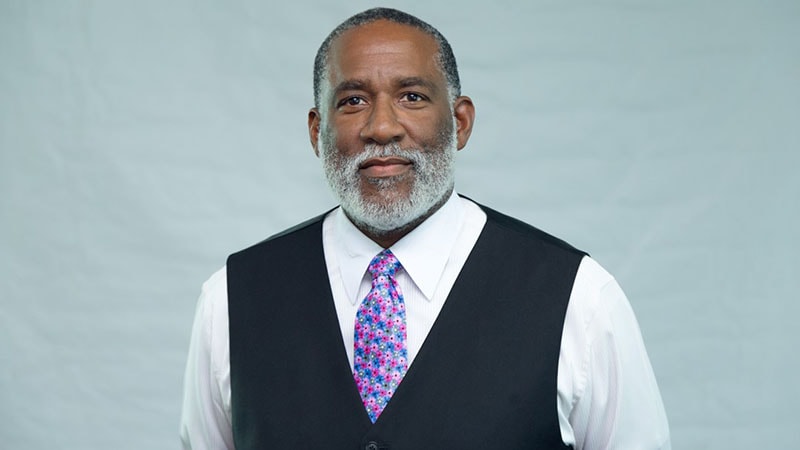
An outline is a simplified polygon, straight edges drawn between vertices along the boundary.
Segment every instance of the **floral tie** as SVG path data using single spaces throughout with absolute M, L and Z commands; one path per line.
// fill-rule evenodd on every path
M 400 263 L 390 250 L 386 249 L 374 257 L 368 268 L 372 276 L 372 288 L 357 311 L 354 332 L 354 377 L 364 405 L 372 422 L 375 422 L 400 383 L 408 368 L 407 351 L 406 312 L 402 294 L 394 277 Z

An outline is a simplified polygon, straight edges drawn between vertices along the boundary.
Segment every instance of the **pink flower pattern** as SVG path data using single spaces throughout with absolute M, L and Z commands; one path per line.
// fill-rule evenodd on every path
M 372 422 L 376 421 L 400 383 L 407 370 L 407 351 L 406 312 L 403 298 L 394 276 L 401 265 L 391 251 L 387 249 L 374 257 L 368 268 L 372 276 L 372 288 L 357 311 L 354 330 L 354 378 L 363 403 Z

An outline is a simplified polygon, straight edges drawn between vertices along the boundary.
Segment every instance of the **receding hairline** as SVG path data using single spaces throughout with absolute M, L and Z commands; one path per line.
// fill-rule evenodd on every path
M 345 29 L 335 35 L 328 44 L 326 53 L 327 57 L 325 61 L 326 65 L 330 63 L 330 59 L 333 52 L 342 41 L 347 38 L 350 34 L 358 32 L 366 28 L 382 25 L 394 26 L 406 29 L 410 31 L 416 32 L 430 40 L 433 46 L 434 50 L 433 56 L 438 58 L 441 51 L 440 45 L 435 36 L 415 26 L 396 22 L 386 19 L 375 19 L 375 20 Z M 383 36 L 377 36 L 376 39 L 381 39 Z
M 347 39 L 352 34 L 371 26 L 384 22 L 389 25 L 402 27 L 417 33 L 427 39 L 432 47 L 433 51 L 430 57 L 443 82 L 449 86 L 446 75 L 439 62 L 439 47 L 434 37 L 415 27 L 380 19 L 372 22 L 348 29 L 340 34 L 331 41 L 327 55 L 327 59 L 324 65 L 325 71 L 321 81 L 330 83 L 331 72 L 335 66 L 335 58 L 342 57 L 340 52 L 347 51 L 342 49 L 343 41 Z M 418 76 L 407 76 L 397 81 L 402 85 L 423 85 L 433 90 L 436 88 L 434 84 L 425 78 Z M 363 82 L 360 80 L 343 80 L 342 83 L 347 84 L 355 82 Z M 415 50 L 423 51 L 423 47 L 417 47 L 416 43 L 411 43 Z M 339 86 L 328 85 L 335 92 L 342 88 Z M 324 92 L 327 90 L 325 85 L 320 91 Z M 369 39 L 371 42 L 375 39 Z M 397 39 L 400 41 L 406 39 Z M 427 46 L 427 43 L 421 45 Z
M 324 84 L 330 73 L 331 50 L 341 37 L 348 32 L 383 21 L 416 29 L 433 39 L 435 47 L 434 57 L 437 66 L 444 78 L 447 86 L 448 95 L 454 98 L 460 95 L 460 79 L 454 54 L 446 38 L 436 28 L 424 21 L 410 14 L 390 8 L 373 8 L 350 17 L 335 28 L 324 40 L 317 51 L 314 64 L 314 104 L 318 109 L 321 104 L 321 94 Z

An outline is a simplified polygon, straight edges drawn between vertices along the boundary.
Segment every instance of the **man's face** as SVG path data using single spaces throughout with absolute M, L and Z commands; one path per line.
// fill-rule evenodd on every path
M 323 81 L 320 109 L 316 116 L 311 115 L 312 141 L 318 154 L 322 157 L 327 178 L 348 216 L 358 225 L 376 233 L 399 229 L 429 214 L 445 200 L 452 190 L 454 154 L 461 144 L 446 81 L 437 61 L 438 47 L 434 39 L 416 28 L 385 21 L 378 21 L 344 32 L 332 45 L 328 63 L 327 80 Z M 314 136 L 312 118 L 318 119 L 318 139 Z

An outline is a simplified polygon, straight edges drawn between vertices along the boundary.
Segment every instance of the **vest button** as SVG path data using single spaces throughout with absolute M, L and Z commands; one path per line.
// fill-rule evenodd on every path
M 371 441 L 365 446 L 365 450 L 378 450 L 379 448 L 377 443 L 373 441 Z

